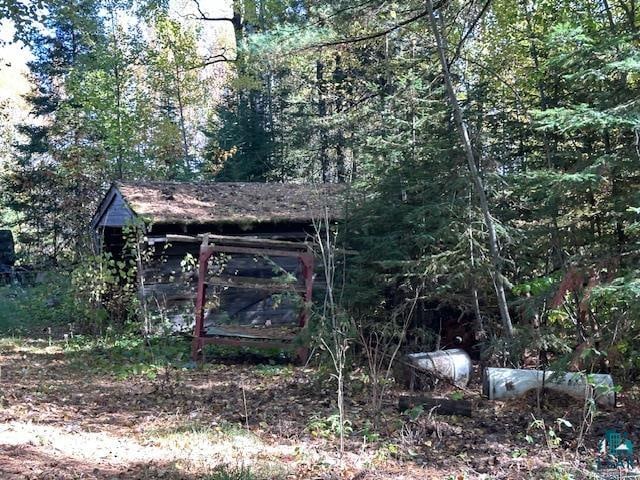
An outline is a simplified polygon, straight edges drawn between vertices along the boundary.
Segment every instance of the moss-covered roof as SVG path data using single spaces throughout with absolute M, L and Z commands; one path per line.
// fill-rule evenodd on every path
M 181 182 L 119 182 L 114 185 L 132 212 L 154 223 L 196 223 L 200 224 L 219 223 L 307 222 L 322 217 L 328 207 L 330 219 L 342 218 L 342 197 L 346 186 L 337 184 L 316 184 L 249 183 L 227 182 L 187 183 Z

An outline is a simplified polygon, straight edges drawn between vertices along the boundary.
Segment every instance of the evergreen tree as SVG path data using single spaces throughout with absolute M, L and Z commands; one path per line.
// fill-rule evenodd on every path
M 22 132 L 29 140 L 16 148 L 20 153 L 11 171 L 3 177 L 4 203 L 18 214 L 22 232 L 20 240 L 34 254 L 54 262 L 59 262 L 61 252 L 70 246 L 87 238 L 83 233 L 90 210 L 86 201 L 97 189 L 97 184 L 103 175 L 105 154 L 99 143 L 100 133 L 90 119 L 77 93 L 95 64 L 95 48 L 105 40 L 94 2 L 79 0 L 72 2 L 52 3 L 44 23 L 45 30 L 36 37 L 32 46 L 36 60 L 29 65 L 37 87 L 28 99 L 32 106 L 32 115 L 39 119 L 38 123 L 21 127 Z

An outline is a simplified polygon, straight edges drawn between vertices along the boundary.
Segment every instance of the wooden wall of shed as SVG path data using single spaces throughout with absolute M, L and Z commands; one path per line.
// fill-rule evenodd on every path
M 131 221 L 134 216 L 132 212 L 129 208 L 117 189 L 112 188 L 108 193 L 103 205 L 100 206 L 104 208 L 101 213 L 102 216 L 100 217 L 94 227 L 121 227 Z
M 192 332 L 193 327 L 197 281 L 197 265 L 200 247 L 199 243 L 179 242 L 167 243 L 159 242 L 144 248 L 139 279 L 139 288 L 146 312 L 151 318 L 154 325 L 176 331 Z M 268 323 L 274 326 L 297 324 L 299 311 L 303 307 L 298 293 L 273 293 L 245 288 L 209 286 L 209 301 L 205 329 L 228 325 L 260 326 Z M 207 233 L 242 236 L 246 235 L 277 239 L 304 240 L 312 237 L 313 226 L 306 224 L 282 224 L 252 226 L 231 225 L 213 227 L 204 225 L 153 225 L 149 234 L 150 238 L 167 234 L 192 234 Z M 273 258 L 268 262 L 254 256 L 234 254 L 226 264 L 223 274 L 266 279 L 277 277 L 283 278 L 286 273 L 292 274 L 297 279 L 295 283 L 300 287 L 303 283 L 301 267 L 296 258 L 286 257 Z M 103 232 L 104 250 L 111 252 L 117 258 L 121 258 L 124 241 L 121 229 L 105 228 Z
M 110 254 L 117 259 L 121 259 L 123 256 L 123 251 L 126 242 L 121 228 L 117 227 L 104 227 L 99 229 L 97 236 L 97 245 L 98 252 Z
M 171 244 L 157 243 L 150 249 L 143 264 L 142 290 L 148 313 L 174 331 L 182 330 L 191 331 L 193 327 L 195 296 L 196 297 L 199 244 L 175 242 Z M 274 292 L 257 289 L 211 285 L 207 288 L 207 308 L 205 320 L 205 330 L 215 327 L 236 326 L 293 325 L 297 324 L 302 303 L 300 294 L 294 291 Z M 273 279 L 287 285 L 287 291 L 292 285 L 299 288 L 304 285 L 301 265 L 296 257 L 270 257 L 266 259 L 259 256 L 240 254 L 216 254 L 209 263 L 209 278 L 220 280 L 222 277 L 236 279 Z

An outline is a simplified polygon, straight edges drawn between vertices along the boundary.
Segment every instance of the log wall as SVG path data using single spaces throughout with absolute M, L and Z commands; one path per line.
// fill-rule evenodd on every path
M 241 254 L 217 254 L 209 264 L 205 330 L 228 326 L 255 327 L 297 325 L 303 303 L 299 292 L 304 289 L 301 266 L 297 258 L 272 256 L 268 258 L 255 255 Z M 196 243 L 181 242 L 163 243 L 150 244 L 143 252 L 141 274 L 139 279 L 141 296 L 147 311 L 158 325 L 164 325 L 172 331 L 191 332 L 193 328 L 199 251 L 200 245 Z

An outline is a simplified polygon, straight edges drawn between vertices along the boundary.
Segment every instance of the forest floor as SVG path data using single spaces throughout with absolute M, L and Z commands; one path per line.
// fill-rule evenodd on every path
M 475 404 L 472 417 L 434 415 L 414 409 L 410 414 L 397 412 L 398 389 L 390 392 L 382 412 L 373 416 L 366 405 L 365 375 L 356 371 L 349 380 L 347 417 L 350 421 L 343 459 L 339 459 L 333 387 L 329 375 L 316 368 L 296 367 L 275 361 L 252 362 L 215 359 L 193 369 L 193 365 L 153 367 L 137 360 L 139 346 L 117 341 L 102 344 L 21 338 L 0 338 L 0 476 L 1 480 L 26 479 L 209 479 L 259 480 L 264 479 L 451 479 L 600 478 L 592 475 L 597 441 L 608 427 L 631 432 L 635 444 L 640 446 L 640 403 L 636 392 L 629 391 L 621 396 L 622 406 L 611 412 L 600 412 L 585 439 L 586 448 L 575 454 L 581 417 L 581 402 L 559 398 L 538 414 L 530 398 L 506 403 L 482 400 L 477 383 L 461 393 L 442 387 L 433 394 L 467 398 Z

